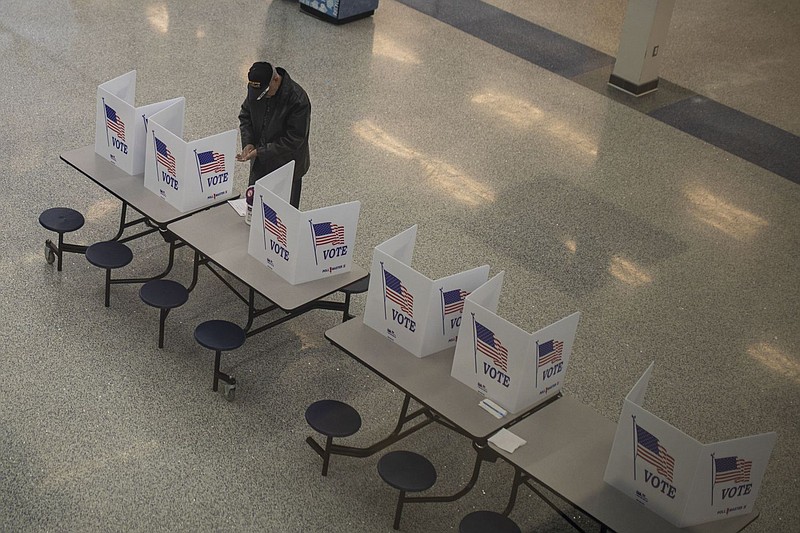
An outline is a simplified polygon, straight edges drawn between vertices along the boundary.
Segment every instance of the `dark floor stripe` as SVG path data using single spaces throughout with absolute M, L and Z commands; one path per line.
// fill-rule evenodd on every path
M 800 137 L 792 134 L 741 112 L 699 95 L 664 106 L 648 114 L 661 121 L 794 182 L 800 184 Z
M 614 58 L 521 18 L 478 0 L 398 0 L 399 2 L 415 9 L 541 67 L 565 77 L 572 77 L 615 62 Z
M 478 0 L 396 0 L 404 4 L 541 67 L 567 78 L 573 78 L 614 63 L 615 58 Z M 692 96 L 650 111 L 648 115 L 794 182 L 800 184 L 800 137 L 692 92 Z M 620 102 L 632 108 L 642 108 L 643 100 L 652 96 L 633 98 Z

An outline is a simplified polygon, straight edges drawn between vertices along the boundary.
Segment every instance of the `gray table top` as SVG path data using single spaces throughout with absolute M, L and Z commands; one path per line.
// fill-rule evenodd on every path
M 491 415 L 478 405 L 484 396 L 452 377 L 451 371 L 455 348 L 450 348 L 422 358 L 417 357 L 363 323 L 363 318 L 359 316 L 327 331 L 325 335 L 328 340 L 401 390 L 408 393 L 418 402 L 427 406 L 458 427 L 475 440 L 483 439 L 525 415 L 530 409 L 498 419 Z
M 182 212 L 172 206 L 158 195 L 144 187 L 144 174 L 130 175 L 125 172 L 112 163 L 95 153 L 94 146 L 90 145 L 78 149 L 63 153 L 60 158 L 119 199 L 127 203 L 137 211 L 158 225 L 164 226 L 170 222 L 184 218 L 199 210 L 206 209 L 207 206 L 194 210 Z
M 168 229 L 174 233 L 182 240 L 284 310 L 290 311 L 331 294 L 348 285 L 365 277 L 368 273 L 362 268 L 353 264 L 351 271 L 322 279 L 296 285 L 290 284 L 248 253 L 248 243 L 250 226 L 245 223 L 244 217 L 239 216 L 231 206 L 225 203 L 168 225 Z
M 758 517 L 756 512 L 745 515 L 685 528 L 677 528 L 613 487 L 604 482 L 603 478 L 616 431 L 616 424 L 570 396 L 565 396 L 546 408 L 536 412 L 509 429 L 528 442 L 510 454 L 489 443 L 491 447 L 509 462 L 517 466 L 544 485 L 571 502 L 577 507 L 619 533 L 646 531 L 650 533 L 684 532 L 699 533 L 723 533 L 740 531 Z

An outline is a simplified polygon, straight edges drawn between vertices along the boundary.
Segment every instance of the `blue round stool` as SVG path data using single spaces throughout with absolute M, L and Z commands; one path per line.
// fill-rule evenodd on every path
M 86 247 L 63 243 L 63 237 L 65 233 L 76 231 L 84 225 L 85 220 L 82 214 L 74 209 L 61 207 L 47 209 L 39 215 L 39 223 L 46 229 L 58 233 L 58 244 L 54 245 L 51 240 L 47 239 L 45 243 L 45 258 L 48 264 L 52 264 L 57 257 L 58 260 L 57 267 L 58 272 L 62 270 L 62 256 L 63 252 L 73 252 L 80 253 L 84 251 Z
M 187 289 L 181 284 L 171 280 L 155 279 L 144 283 L 140 289 L 139 295 L 143 302 L 153 307 L 160 309 L 159 332 L 159 348 L 163 348 L 164 342 L 164 338 L 165 320 L 170 310 L 181 306 L 188 301 L 189 294 Z
M 244 344 L 246 337 L 244 330 L 234 323 L 222 320 L 211 320 L 199 324 L 194 331 L 194 337 L 199 344 L 207 348 L 215 351 L 215 364 L 212 391 L 218 391 L 218 381 L 224 381 L 224 397 L 231 402 L 235 398 L 236 379 L 220 371 L 221 352 L 235 350 Z
M 110 301 L 111 270 L 124 267 L 132 261 L 133 257 L 132 251 L 124 244 L 117 241 L 104 241 L 93 244 L 86 249 L 86 259 L 93 265 L 105 269 L 106 273 L 105 290 L 105 307 L 109 307 Z
M 484 533 L 488 532 L 499 533 L 521 533 L 521 529 L 509 518 L 502 514 L 490 511 L 475 511 L 465 516 L 459 524 L 459 533 Z
M 311 436 L 306 439 L 307 443 L 323 458 L 322 475 L 326 477 L 331 454 L 337 454 L 337 447 L 332 444 L 333 438 L 341 438 L 353 435 L 360 429 L 362 422 L 360 415 L 354 408 L 347 404 L 339 401 L 326 399 L 314 402 L 308 407 L 305 413 L 306 421 L 313 429 L 326 437 L 326 443 L 323 449 Z
M 393 527 L 396 531 L 399 526 L 403 505 L 406 500 L 406 492 L 420 492 L 428 489 L 433 486 L 437 478 L 436 470 L 430 461 L 421 455 L 408 451 L 393 451 L 383 456 L 379 461 L 377 467 L 380 477 L 387 483 L 400 491 Z

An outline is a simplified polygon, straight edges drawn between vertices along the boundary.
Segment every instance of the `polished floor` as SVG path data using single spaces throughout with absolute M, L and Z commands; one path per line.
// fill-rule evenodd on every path
M 210 391 L 212 355 L 193 341 L 194 325 L 213 317 L 244 322 L 243 308 L 219 281 L 206 273 L 188 303 L 169 316 L 165 350 L 157 349 L 157 312 L 139 301 L 137 286 L 114 286 L 110 308 L 103 307 L 102 272 L 71 254 L 60 273 L 44 261 L 43 241 L 51 236 L 36 222 L 40 211 L 57 204 L 77 208 L 88 221 L 72 240 L 87 244 L 113 236 L 119 214 L 118 202 L 58 159 L 60 153 L 93 143 L 96 86 L 131 69 L 137 69 L 136 105 L 186 96 L 185 138 L 194 139 L 236 127 L 247 68 L 261 58 L 285 67 L 312 100 L 312 167 L 304 181 L 303 209 L 357 199 L 363 202 L 354 259 L 366 268 L 375 245 L 414 224 L 419 224 L 414 267 L 433 278 L 485 263 L 506 273 L 499 314 L 533 331 L 577 310 L 583 312 L 565 390 L 615 421 L 624 396 L 651 360 L 657 363 L 645 406 L 703 443 L 776 430 L 778 437 L 758 503 L 761 515 L 748 532 L 798 532 L 800 360 L 800 188 L 798 174 L 800 3 L 787 1 L 677 1 L 663 58 L 661 91 L 636 101 L 604 85 L 616 52 L 626 2 L 382 0 L 374 17 L 337 27 L 301 13 L 294 1 L 5 1 L 0 4 L 0 97 L 3 103 L 0 160 L 3 176 L 0 324 L 0 531 L 390 531 L 396 496 L 376 475 L 377 458 L 334 458 L 328 478 L 319 477 L 320 460 L 303 441 L 311 432 L 302 416 L 307 405 L 319 398 L 345 399 L 360 411 L 365 425 L 349 442 L 366 445 L 391 429 L 403 396 L 326 342 L 322 333 L 337 323 L 337 314 L 319 310 L 251 339 L 224 363 L 240 383 L 234 403 Z M 475 489 L 456 503 L 407 506 L 403 516 L 403 531 L 454 532 L 460 518 L 475 509 L 501 509 L 507 500 L 513 470 L 500 462 L 485 466 Z M 452 492 L 469 478 L 473 455 L 468 441 L 440 427 L 430 427 L 395 446 L 427 454 L 439 471 L 436 493 Z M 532 493 L 522 490 L 512 517 L 526 531 L 571 532 L 571 527 Z M 164 241 L 155 235 L 132 243 L 135 256 L 125 275 L 155 275 L 167 261 Z M 190 254 L 181 249 L 172 279 L 189 282 Z M 236 167 L 237 190 L 247 183 L 247 168 Z

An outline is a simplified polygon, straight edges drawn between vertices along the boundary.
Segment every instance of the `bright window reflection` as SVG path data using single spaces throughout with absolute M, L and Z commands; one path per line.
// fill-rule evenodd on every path
M 146 16 L 152 28 L 159 33 L 167 33 L 169 29 L 169 15 L 168 10 L 165 4 L 161 4 L 159 5 L 151 5 L 146 8 Z
M 766 367 L 796 382 L 800 382 L 800 363 L 796 360 L 773 345 L 766 342 L 762 342 L 751 345 L 747 350 L 748 355 L 754 360 Z
M 363 120 L 353 125 L 355 133 L 364 140 L 377 147 L 401 158 L 415 161 L 419 163 L 427 174 L 431 184 L 455 199 L 467 205 L 474 206 L 487 202 L 493 202 L 495 198 L 494 190 L 489 186 L 477 180 L 466 175 L 448 162 L 430 157 L 423 153 L 407 146 L 384 130 L 368 120 Z
M 513 124 L 518 127 L 523 128 L 531 126 L 534 122 L 538 122 L 542 118 L 543 112 L 537 107 L 530 103 L 520 99 L 494 92 L 487 92 L 476 95 L 471 99 L 472 103 L 479 104 L 494 114 Z
M 610 259 L 609 271 L 614 277 L 627 284 L 634 286 L 639 286 L 652 282 L 652 276 L 634 262 L 621 256 L 615 256 Z
M 596 156 L 598 152 L 597 144 L 595 140 L 589 137 L 582 131 L 574 127 L 565 121 L 545 114 L 542 110 L 528 101 L 505 94 L 492 91 L 488 91 L 473 96 L 471 102 L 478 105 L 516 127 L 528 129 L 533 128 L 557 138 L 569 147 L 575 148 L 587 155 Z
M 706 188 L 695 185 L 689 185 L 685 191 L 685 195 L 692 204 L 691 213 L 699 220 L 715 228 L 732 237 L 742 240 L 754 237 L 760 230 L 769 224 L 766 220 L 750 212 L 736 206 L 714 195 Z
M 414 65 L 422 64 L 420 58 L 412 51 L 402 46 L 395 41 L 380 35 L 376 35 L 373 40 L 373 55 L 382 57 L 404 63 Z

